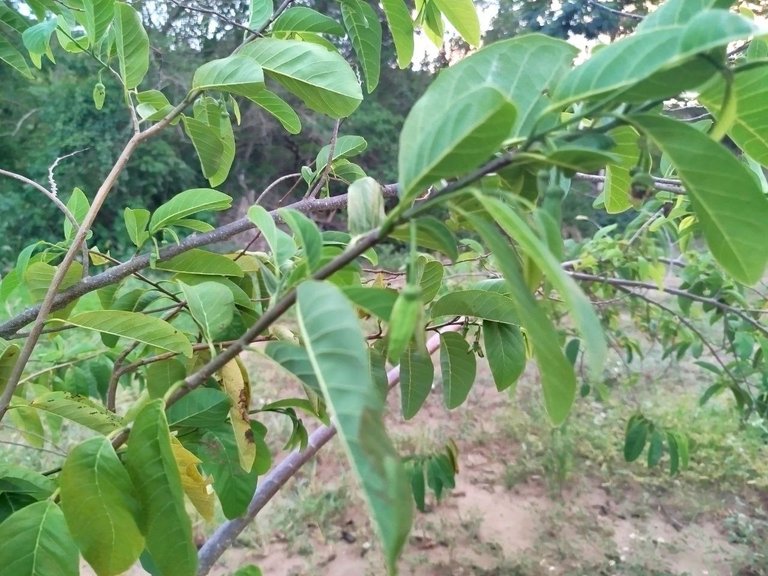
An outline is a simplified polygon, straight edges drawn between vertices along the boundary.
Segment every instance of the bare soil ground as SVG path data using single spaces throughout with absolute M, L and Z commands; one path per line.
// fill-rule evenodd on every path
M 620 457 L 623 420 L 640 400 L 631 394 L 612 406 L 583 400 L 566 435 L 553 435 L 538 404 L 535 375 L 529 373 L 514 396 L 496 392 L 485 367 L 466 405 L 449 413 L 442 406 L 438 381 L 425 409 L 411 422 L 403 422 L 398 413 L 398 398 L 393 394 L 390 418 L 393 434 L 404 452 L 438 448 L 451 437 L 459 444 L 461 465 L 456 488 L 439 502 L 432 501 L 426 514 L 418 514 L 400 565 L 401 575 L 422 576 L 656 575 L 660 576 L 727 575 L 751 576 L 768 574 L 766 535 L 763 480 L 742 480 L 757 473 L 742 460 L 728 460 L 727 450 L 758 451 L 754 456 L 765 457 L 765 447 L 724 446 L 705 455 L 714 461 L 694 465 L 680 477 L 672 477 L 662 470 L 648 470 L 642 465 L 624 463 Z M 214 574 L 226 575 L 247 564 L 259 565 L 265 576 L 383 576 L 386 572 L 353 478 L 347 470 L 338 445 L 331 445 L 265 511 L 220 562 Z M 683 405 L 695 397 L 683 384 L 673 391 Z M 721 467 L 740 467 L 733 475 Z

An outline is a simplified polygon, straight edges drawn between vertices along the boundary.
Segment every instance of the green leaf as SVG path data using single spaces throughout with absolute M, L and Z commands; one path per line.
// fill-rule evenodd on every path
M 637 127 L 651 137 L 675 167 L 688 192 L 691 203 L 712 254 L 725 270 L 741 282 L 752 284 L 761 278 L 768 260 L 768 244 L 762 241 L 763 223 L 768 221 L 768 203 L 757 182 L 746 167 L 742 164 L 725 148 L 694 128 L 674 120 L 653 115 L 639 115 L 631 120 Z
M 381 4 L 383 8 L 396 49 L 398 65 L 401 69 L 407 68 L 410 64 L 413 58 L 414 48 L 414 42 L 413 35 L 414 31 L 413 24 L 408 7 L 403 0 L 382 0 Z
M 244 566 L 239 568 L 232 576 L 263 576 L 261 569 L 254 565 L 250 565 L 248 566 Z
M 431 358 L 426 348 L 417 346 L 412 342 L 400 358 L 400 376 L 401 408 L 404 419 L 412 419 L 421 408 L 429 395 L 432 387 L 434 376 L 434 366 Z
M 250 99 L 265 88 L 263 71 L 257 61 L 250 57 L 238 54 L 234 54 L 225 58 L 208 61 L 195 71 L 192 84 L 192 89 L 205 90 L 215 90 L 243 96 Z
M 453 291 L 435 301 L 430 308 L 430 316 L 434 318 L 445 316 L 468 316 L 506 324 L 519 324 L 520 320 L 515 311 L 515 304 L 512 298 L 498 293 L 477 289 Z
M 458 260 L 458 250 L 456 237 L 444 223 L 433 217 L 423 217 L 416 219 L 416 241 L 417 245 L 428 249 L 437 251 L 445 255 L 452 261 Z M 390 235 L 390 236 L 407 243 L 410 239 L 409 226 L 405 225 L 397 228 Z
M 77 576 L 79 572 L 79 557 L 78 550 L 70 534 L 62 512 L 54 502 L 46 500 L 23 507 L 14 513 L 0 525 L 0 563 L 3 567 L 3 576 Z
M 356 156 L 365 151 L 368 145 L 366 140 L 363 137 L 354 135 L 342 135 L 337 138 L 334 145 L 332 162 L 340 158 L 347 158 Z M 320 173 L 324 170 L 327 164 L 330 151 L 330 145 L 325 145 L 319 151 L 315 160 L 315 172 Z
M 742 17 L 724 10 L 707 10 L 697 14 L 686 24 L 655 28 L 645 31 L 641 30 L 610 45 L 597 52 L 594 56 L 568 73 L 558 85 L 554 92 L 558 107 L 574 101 L 593 97 L 627 88 L 639 83 L 660 71 L 682 64 L 695 55 L 749 36 L 758 30 L 754 24 Z
M 525 340 L 518 325 L 488 321 L 483 321 L 483 339 L 485 347 L 485 353 L 497 390 L 502 391 L 514 386 L 525 369 L 526 361 L 526 353 Z
M 35 500 L 42 500 L 49 497 L 57 487 L 56 483 L 51 478 L 22 466 L 5 462 L 0 464 L 0 492 L 12 492 L 29 496 Z
M 192 357 L 192 348 L 190 342 L 184 335 L 167 322 L 158 318 L 135 312 L 110 310 L 98 310 L 100 311 L 84 312 L 71 317 L 64 321 L 54 319 L 53 321 L 65 322 L 70 325 L 127 338 L 133 340 L 168 351 L 178 353 L 188 357 Z
M 146 548 L 160 573 L 178 576 L 195 576 L 197 568 L 197 552 L 192 536 L 191 521 L 185 510 L 184 497 L 179 471 L 172 451 L 168 427 L 163 409 L 163 400 L 157 399 L 149 402 L 138 413 L 129 436 L 125 464 L 136 490 L 142 513 L 141 529 L 146 538 Z
M 115 45 L 118 58 L 120 75 L 127 89 L 135 89 L 141 82 L 149 69 L 149 42 L 147 34 L 142 24 L 140 14 L 128 4 L 121 2 L 115 2 L 113 25 L 115 40 Z
M 213 485 L 225 516 L 230 519 L 239 517 L 244 514 L 256 488 L 258 475 L 265 473 L 269 466 L 269 451 L 260 447 L 263 443 L 263 431 L 255 436 L 257 443 L 257 458 L 252 468 L 246 472 L 240 465 L 239 454 L 232 427 L 219 425 L 206 428 L 202 435 L 191 442 L 185 442 L 185 446 L 201 460 L 205 472 L 213 477 Z M 266 462 L 262 462 L 263 456 L 267 456 Z M 259 429 L 254 426 L 254 432 Z
M 647 458 L 647 463 L 649 467 L 655 467 L 660 461 L 663 454 L 663 434 L 657 430 L 654 430 L 650 439 Z
M 58 268 L 46 263 L 38 261 L 31 264 L 26 268 L 24 275 L 24 280 L 31 296 L 34 301 L 39 301 L 44 298 L 55 274 Z M 82 266 L 79 262 L 75 262 L 66 272 L 59 288 L 59 292 L 63 291 L 75 284 L 82 278 Z
M 657 28 L 680 24 L 684 24 L 691 20 L 695 15 L 705 10 L 712 8 L 727 8 L 734 3 L 730 0 L 667 0 L 656 9 L 646 16 L 638 25 L 636 31 L 643 32 Z
M 219 128 L 197 119 L 183 116 L 182 120 L 186 133 L 191 139 L 201 164 L 202 173 L 213 186 L 221 183 L 219 176 L 223 163 L 226 173 L 230 169 L 224 162 L 225 157 L 228 156 L 224 141 L 221 136 Z
M 518 214 L 507 204 L 496 198 L 487 197 L 479 194 L 475 195 L 488 212 L 508 235 L 514 239 L 525 254 L 534 261 L 559 293 L 569 310 L 586 346 L 588 365 L 593 376 L 597 377 L 601 376 L 607 353 L 607 346 L 600 321 L 589 300 L 571 277 L 565 274 L 560 263 L 545 245 Z
M 444 403 L 448 409 L 453 409 L 464 403 L 474 382 L 476 374 L 476 358 L 465 338 L 456 332 L 448 332 L 440 335 L 440 356 Z
M 103 434 L 109 434 L 122 427 L 121 419 L 114 413 L 86 397 L 63 391 L 51 391 L 35 397 L 30 403 L 30 407 L 49 412 L 57 415 Z
M 387 345 L 387 354 L 391 361 L 398 360 L 415 336 L 423 340 L 424 321 L 423 304 L 421 297 L 421 289 L 417 286 L 407 284 L 398 295 L 392 309 L 386 337 Z
M 84 13 L 85 27 L 89 42 L 93 47 L 105 36 L 114 16 L 114 0 L 85 0 L 81 3 Z
M 259 31 L 272 17 L 274 9 L 273 0 L 250 0 L 249 19 L 248 28 L 254 31 Z
M 451 24 L 459 33 L 466 42 L 472 46 L 476 47 L 480 45 L 481 33 L 479 19 L 476 8 L 472 0 L 432 0 Z
M 86 561 L 92 566 L 97 574 L 110 576 L 121 574 L 135 563 L 144 548 L 144 539 L 137 524 L 140 511 L 134 488 L 128 474 L 107 438 L 102 437 L 89 439 L 73 448 L 64 463 L 60 477 L 61 506 L 72 536 Z
M 555 426 L 561 424 L 567 416 L 575 398 L 576 388 L 576 380 L 572 366 L 565 356 L 559 342 L 558 335 L 549 317 L 541 308 L 525 284 L 519 265 L 517 254 L 513 251 L 508 242 L 488 221 L 477 215 L 464 212 L 473 227 L 483 238 L 509 285 L 510 295 L 515 303 L 515 310 L 530 341 L 540 374 L 546 410 Z
M 442 73 L 414 106 L 406 119 L 400 138 L 399 167 L 399 191 L 402 201 L 409 202 L 425 187 L 443 178 L 448 178 L 468 172 L 490 158 L 512 130 L 516 115 L 515 107 L 501 92 L 492 87 L 469 83 L 462 85 L 459 92 L 453 92 L 458 86 L 439 81 L 446 75 Z
M 382 542 L 388 568 L 392 571 L 409 532 L 412 515 L 408 479 L 392 443 L 386 435 L 382 418 L 384 403 L 370 376 L 368 354 L 363 335 L 354 311 L 342 293 L 333 284 L 310 281 L 300 285 L 297 290 L 297 317 L 306 348 L 325 398 L 351 462 L 363 487 L 363 491 Z
M 638 458 L 642 453 L 645 447 L 649 429 L 649 423 L 645 418 L 639 415 L 633 415 L 628 422 L 625 434 L 624 453 L 624 457 L 627 462 L 632 462 Z
M 146 383 L 150 398 L 162 398 L 174 383 L 184 379 L 187 374 L 186 366 L 176 358 L 172 358 L 167 360 L 153 363 L 148 366 L 146 370 Z
M 200 249 L 191 249 L 167 260 L 155 263 L 154 269 L 173 272 L 214 276 L 243 277 L 244 273 L 237 263 L 226 256 Z
M 248 219 L 255 224 L 262 233 L 270 248 L 274 259 L 278 267 L 282 265 L 293 257 L 297 249 L 295 242 L 288 234 L 277 228 L 271 215 L 261 206 L 257 204 L 250 207 L 247 214 Z
M 398 292 L 390 288 L 354 286 L 347 286 L 342 288 L 345 295 L 357 306 L 369 313 L 384 321 L 389 321 L 395 303 L 398 297 Z
M 349 232 L 353 235 L 359 235 L 378 228 L 386 218 L 383 193 L 381 187 L 377 181 L 370 177 L 366 177 L 356 181 L 349 186 L 347 203 L 348 223 Z
M 252 101 L 274 117 L 279 121 L 285 130 L 292 134 L 298 134 L 301 130 L 301 120 L 291 106 L 276 94 L 268 90 L 262 90 L 251 98 Z
M 305 33 L 315 33 L 337 35 L 344 35 L 344 29 L 335 19 L 303 6 L 298 6 L 286 9 L 274 22 L 272 28 L 272 33 L 287 32 L 300 34 Z
M 230 405 L 229 397 L 220 390 L 212 388 L 198 388 L 183 397 L 167 409 L 167 417 L 169 426 L 173 427 L 196 428 L 207 428 L 214 427 L 225 422 L 229 413 Z
M 349 116 L 359 105 L 362 100 L 362 93 L 355 74 L 341 55 L 316 44 L 292 40 L 269 38 L 261 38 L 249 43 L 240 50 L 241 54 L 251 56 L 257 60 L 267 74 L 279 82 L 284 88 L 298 97 L 310 108 L 318 112 L 337 118 Z
M 66 204 L 76 221 L 81 224 L 90 207 L 89 201 L 83 191 L 79 188 L 75 187 Z M 65 239 L 70 240 L 74 232 L 76 231 L 68 218 L 65 218 L 63 226 Z
M 355 0 L 341 0 L 341 12 L 343 21 L 349 35 L 353 48 L 360 63 L 368 92 L 371 93 L 376 87 L 379 81 L 381 61 L 382 29 L 376 12 L 367 1 Z
M 191 286 L 178 281 L 184 295 L 190 313 L 202 330 L 205 338 L 209 342 L 215 342 L 225 331 L 233 319 L 235 305 L 232 290 L 217 282 L 205 282 Z
M 319 266 L 322 256 L 323 239 L 320 231 L 315 222 L 300 212 L 289 208 L 284 208 L 279 210 L 279 215 L 291 229 L 299 240 L 302 249 L 307 260 L 308 268 L 312 271 L 316 270 Z
M 320 385 L 309 357 L 306 349 L 286 341 L 273 341 L 268 344 L 266 348 L 266 354 L 286 370 L 297 377 L 298 379 L 316 393 L 321 395 Z
M 208 188 L 197 188 L 181 192 L 155 210 L 149 224 L 149 233 L 154 234 L 163 228 L 173 225 L 176 221 L 184 219 L 193 214 L 205 211 L 222 211 L 231 207 L 232 198 L 224 193 Z
M 0 59 L 15 69 L 28 79 L 32 79 L 33 76 L 23 56 L 10 42 L 6 37 L 0 34 Z
M 168 115 L 174 108 L 163 93 L 158 90 L 148 90 L 136 93 L 136 98 L 139 103 L 135 110 L 143 120 L 158 121 Z M 178 117 L 171 121 L 172 126 L 178 123 L 179 119 Z
M 57 20 L 53 18 L 38 23 L 24 30 L 22 34 L 22 40 L 29 53 L 30 58 L 36 67 L 40 69 L 42 65 L 42 56 L 45 55 L 51 62 L 55 62 L 54 55 L 50 45 L 52 35 L 57 27 Z M 112 7 L 108 18 L 112 19 Z
M 629 170 L 634 167 L 638 160 L 638 146 L 639 134 L 630 126 L 623 126 L 609 132 L 610 137 L 614 139 L 616 145 L 611 151 L 620 161 L 608 164 L 606 168 L 605 179 L 603 187 L 606 211 L 611 214 L 621 213 L 632 207 L 630 199 L 630 192 L 632 184 L 632 178 Z
M 432 301 L 438 293 L 441 287 L 444 273 L 444 267 L 440 261 L 429 259 L 422 255 L 417 258 L 416 273 L 417 281 L 421 289 L 421 299 L 424 304 L 428 303 Z
M 0 339 L 0 392 L 4 389 L 7 381 L 10 376 L 19 354 L 21 348 L 15 343 L 9 342 L 1 338 Z
M 731 96 L 735 101 L 736 115 L 728 134 L 743 151 L 764 166 L 768 165 L 768 106 L 766 102 L 766 87 L 768 83 L 768 66 L 764 65 L 758 67 L 740 70 L 735 73 L 732 81 Z M 719 119 L 725 85 L 724 80 L 718 79 L 713 86 L 708 87 L 700 94 L 699 99 L 715 117 Z
M 150 220 L 150 212 L 145 209 L 137 209 L 125 208 L 124 213 L 124 221 L 128 235 L 134 245 L 139 249 L 149 239 L 150 235 L 147 230 L 147 226 Z

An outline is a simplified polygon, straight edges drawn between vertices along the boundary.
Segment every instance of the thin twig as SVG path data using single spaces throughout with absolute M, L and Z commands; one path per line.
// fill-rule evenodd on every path
M 279 184 L 284 181 L 292 178 L 301 179 L 301 173 L 292 173 L 278 178 L 266 187 L 256 199 L 254 204 L 261 204 L 262 200 Z
M 644 16 L 643 15 L 625 12 L 606 6 L 602 4 L 596 0 L 587 0 L 589 4 L 600 9 L 619 16 L 633 19 L 638 20 L 643 20 Z
M 10 445 L 38 451 L 53 454 L 61 457 L 65 457 L 68 455 L 66 453 L 48 449 L 41 447 L 33 446 L 25 444 L 18 442 L 6 440 L 0 440 L 0 444 Z
M 259 36 L 258 32 L 246 26 L 241 24 L 214 10 L 210 9 L 187 5 L 181 3 L 176 0 L 169 0 L 175 5 L 183 9 L 204 14 L 209 15 L 232 26 L 243 30 L 254 36 Z
M 680 195 L 685 195 L 686 193 L 684 188 L 679 180 L 668 179 L 664 178 L 653 178 L 654 184 L 654 188 L 657 190 L 664 191 Z M 573 177 L 574 180 L 586 181 L 600 184 L 604 183 L 606 178 L 604 175 L 600 175 L 581 173 L 576 173 Z

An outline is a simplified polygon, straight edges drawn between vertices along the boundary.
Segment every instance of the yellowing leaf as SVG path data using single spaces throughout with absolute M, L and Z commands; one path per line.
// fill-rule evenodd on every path
M 227 394 L 231 400 L 230 417 L 239 455 L 241 467 L 246 471 L 251 471 L 256 455 L 256 447 L 250 423 L 249 414 L 251 396 L 249 379 L 246 371 L 239 361 L 235 359 L 226 364 L 219 372 L 219 376 L 222 388 Z
M 182 488 L 196 509 L 207 522 L 213 521 L 215 499 L 211 483 L 207 477 L 203 477 L 198 468 L 201 460 L 183 446 L 177 438 L 171 437 L 171 446 L 181 479 Z

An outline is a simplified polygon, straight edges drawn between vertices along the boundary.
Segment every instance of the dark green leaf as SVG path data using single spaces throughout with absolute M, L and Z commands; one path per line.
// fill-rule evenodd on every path
M 649 430 L 649 422 L 643 417 L 639 415 L 633 415 L 628 422 L 625 434 L 624 453 L 624 457 L 627 462 L 632 462 L 641 456 L 645 446 Z
M 478 318 L 506 324 L 519 324 L 520 320 L 516 313 L 514 300 L 508 296 L 493 292 L 477 289 L 453 291 L 435 301 L 430 308 L 430 316 L 434 318 L 445 316 L 465 316 Z
M 514 324 L 505 324 L 485 320 L 483 324 L 483 338 L 485 346 L 485 353 L 497 390 L 502 391 L 516 384 L 525 369 L 526 361 L 526 352 L 525 341 L 519 327 Z
M 116 50 L 118 58 L 120 75 L 127 89 L 135 89 L 141 82 L 149 69 L 149 42 L 147 34 L 142 24 L 140 15 L 131 5 L 121 2 L 114 2 L 114 13 L 113 26 Z
M 363 72 L 368 92 L 370 93 L 378 86 L 381 62 L 382 29 L 376 12 L 367 1 L 355 0 L 341 0 L 341 8 L 342 18 Z
M 276 19 L 272 27 L 273 33 L 284 32 L 296 33 L 301 34 L 305 32 L 338 35 L 344 35 L 344 28 L 334 19 L 309 8 L 302 6 L 296 6 L 287 9 Z
M 209 428 L 214 427 L 226 421 L 230 407 L 230 401 L 227 395 L 220 390 L 212 388 L 199 388 L 194 390 L 169 407 L 167 411 L 168 426 L 195 428 Z
M 452 409 L 461 405 L 466 399 L 474 382 L 476 374 L 476 358 L 465 338 L 456 332 L 448 332 L 441 335 L 440 356 L 444 401 L 447 408 Z
M 432 388 L 434 376 L 434 368 L 432 360 L 426 348 L 419 348 L 412 342 L 400 359 L 400 384 L 402 413 L 405 419 L 410 419 L 416 415 L 429 395 Z

